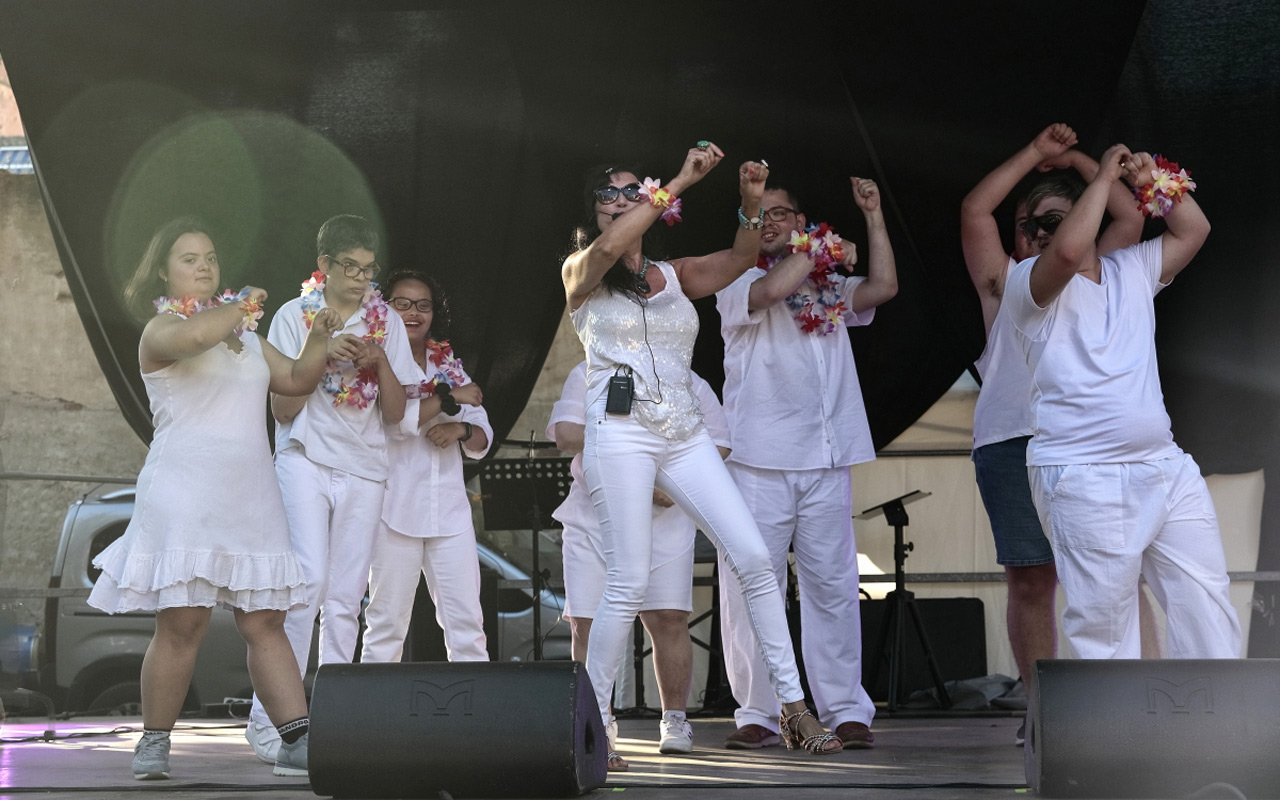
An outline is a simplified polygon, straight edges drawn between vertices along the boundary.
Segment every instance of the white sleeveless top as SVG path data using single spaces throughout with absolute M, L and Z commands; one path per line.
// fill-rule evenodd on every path
M 1034 419 L 1031 407 L 1032 377 L 1002 296 L 1002 301 L 991 328 L 984 351 L 974 364 L 983 382 L 975 408 L 974 429 L 974 448 L 1034 434 Z M 1005 273 L 1005 283 L 1016 264 L 1011 257 Z
M 690 300 L 684 295 L 673 267 L 668 262 L 653 262 L 651 268 L 659 269 L 667 281 L 662 291 L 640 302 L 602 286 L 597 287 L 570 316 L 587 355 L 587 409 L 592 408 L 606 394 L 609 378 L 625 366 L 631 369 L 636 389 L 631 414 L 646 430 L 671 440 L 687 440 L 703 426 L 702 414 L 692 388 L 690 368 L 693 347 L 699 327 L 698 315 Z

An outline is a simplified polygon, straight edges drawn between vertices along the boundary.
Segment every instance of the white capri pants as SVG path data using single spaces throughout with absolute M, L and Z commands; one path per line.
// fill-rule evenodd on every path
M 658 512 L 653 514 L 652 531 L 653 552 L 647 592 L 639 611 L 664 610 L 691 611 L 695 526 L 679 507 L 659 509 L 651 507 Z M 563 557 L 566 598 L 563 616 L 568 617 L 593 619 L 604 593 L 607 570 L 599 527 L 586 528 L 568 523 L 563 530 Z
M 284 627 L 301 672 L 305 676 L 317 609 L 320 615 L 319 664 L 352 662 L 359 630 L 358 620 L 367 583 L 375 532 L 380 519 L 386 484 L 314 463 L 297 447 L 278 452 L 275 457 L 276 476 L 281 487 L 292 546 L 301 564 L 307 581 L 307 607 L 287 612 Z M 266 725 L 270 722 L 255 694 L 251 712 L 251 720 Z
M 362 663 L 399 662 L 402 657 L 420 574 L 425 575 L 429 592 L 436 609 L 436 621 L 443 629 L 448 661 L 489 661 L 480 600 L 480 573 L 474 529 L 450 536 L 412 537 L 394 531 L 382 522 L 375 541 L 369 575 L 369 603 L 365 610 L 365 629 L 361 659 Z
M 750 620 L 760 641 L 766 666 L 782 704 L 803 699 L 783 606 L 767 548 L 714 443 L 704 428 L 685 441 L 672 441 L 648 431 L 630 416 L 605 415 L 603 397 L 588 410 L 583 472 L 600 521 L 607 572 L 605 591 L 593 622 L 587 657 L 587 670 L 596 694 L 603 722 L 608 723 L 612 689 L 625 654 L 625 642 L 646 595 L 653 558 L 652 491 L 655 486 L 669 495 L 716 545 L 742 586 Z
M 1167 647 L 1171 658 L 1238 658 L 1241 646 L 1241 632 L 1236 613 L 1230 602 L 1225 558 L 1212 500 L 1195 461 L 1185 453 L 1169 459 L 1145 462 L 1029 467 L 1029 477 L 1037 510 L 1053 547 L 1058 576 L 1067 596 L 1062 625 L 1076 656 L 1084 659 L 1141 658 L 1138 605 L 1139 575 L 1144 576 L 1167 615 Z

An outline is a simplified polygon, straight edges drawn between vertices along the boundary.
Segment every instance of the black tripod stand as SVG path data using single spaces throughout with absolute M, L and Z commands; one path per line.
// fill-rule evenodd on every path
M 906 618 L 909 613 L 943 709 L 950 708 L 951 703 L 921 619 L 914 594 L 905 589 L 905 560 L 914 548 L 913 543 L 904 541 L 904 529 L 909 521 L 904 505 L 931 496 L 927 493 L 917 490 L 866 510 L 855 516 L 859 519 L 868 519 L 883 513 L 888 524 L 894 528 L 895 589 L 886 595 L 887 606 L 879 639 L 879 654 L 888 653 L 889 670 L 887 710 L 891 713 L 896 711 L 902 699 L 902 678 L 905 670 Z M 869 684 L 875 685 L 881 666 L 881 660 L 877 660 Z

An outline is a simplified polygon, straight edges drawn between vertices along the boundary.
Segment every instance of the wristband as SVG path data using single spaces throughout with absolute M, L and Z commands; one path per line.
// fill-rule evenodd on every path
M 472 424 L 464 421 L 463 424 L 465 428 L 465 433 L 462 439 L 463 442 L 468 441 L 472 437 L 474 429 Z
M 758 216 L 750 219 L 746 217 L 743 208 L 740 206 L 737 212 L 739 223 L 742 228 L 746 230 L 758 230 L 763 228 L 764 224 L 764 209 L 760 208 Z

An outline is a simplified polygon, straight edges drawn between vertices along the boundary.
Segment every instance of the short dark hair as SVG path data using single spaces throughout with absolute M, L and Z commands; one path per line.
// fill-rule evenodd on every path
M 368 220 L 360 216 L 345 214 L 332 217 L 321 226 L 317 235 L 317 256 L 337 257 L 340 253 L 355 249 L 365 249 L 377 254 L 380 242 L 378 232 Z
M 802 207 L 797 194 L 789 188 L 785 186 L 773 184 L 766 184 L 765 191 L 779 191 L 785 194 L 792 209 L 798 214 L 803 213 Z
M 1061 197 L 1073 203 L 1077 202 L 1085 189 L 1085 183 L 1073 174 L 1064 173 L 1044 178 L 1037 182 L 1028 192 L 1022 201 L 1028 215 L 1031 215 L 1036 206 L 1045 199 L 1051 197 Z
M 123 290 L 123 299 L 126 310 L 136 320 L 145 324 L 156 312 L 153 301 L 168 292 L 164 275 L 170 253 L 178 238 L 188 233 L 201 233 L 213 239 L 209 226 L 203 221 L 191 215 L 174 219 L 161 226 L 153 235 L 133 275 Z
M 448 339 L 451 323 L 451 306 L 448 296 L 435 278 L 420 270 L 402 269 L 391 273 L 380 285 L 385 299 L 390 300 L 396 284 L 406 280 L 417 280 L 428 287 L 432 295 L 433 309 L 432 325 L 429 333 L 432 339 L 439 341 Z

